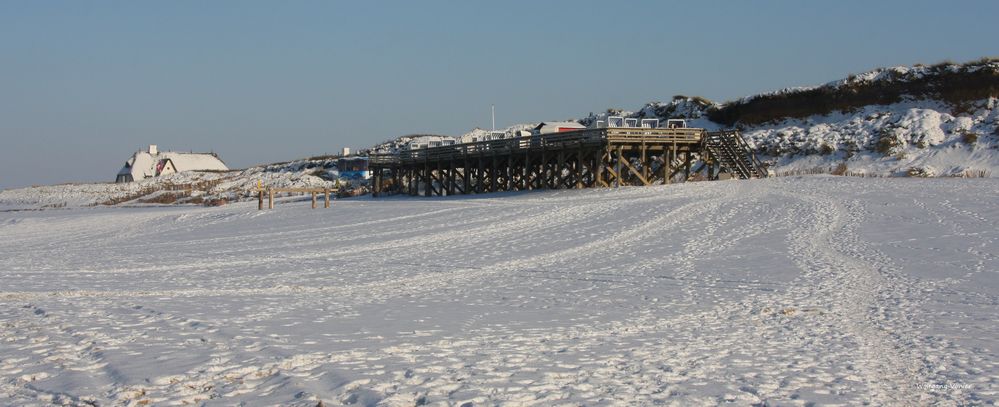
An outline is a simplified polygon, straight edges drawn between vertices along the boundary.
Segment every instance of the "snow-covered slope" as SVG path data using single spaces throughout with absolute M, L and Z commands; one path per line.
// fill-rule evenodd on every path
M 855 112 L 816 116 L 800 119 L 787 119 L 776 123 L 744 128 L 743 133 L 748 142 L 756 148 L 761 157 L 769 161 L 776 172 L 806 171 L 815 169 L 831 171 L 837 168 L 854 173 L 888 176 L 918 175 L 923 176 L 987 176 L 999 173 L 999 139 L 996 128 L 999 118 L 999 104 L 995 98 L 977 102 L 972 111 L 954 115 L 948 107 L 937 101 L 916 101 L 877 106 L 867 106 Z
M 685 118 L 689 126 L 716 130 L 734 127 L 740 129 L 749 143 L 776 174 L 814 173 L 841 173 L 876 176 L 991 176 L 999 173 L 999 100 L 995 97 L 957 101 L 944 99 L 977 92 L 963 92 L 959 89 L 947 89 L 948 85 L 974 87 L 974 81 L 984 77 L 982 88 L 993 86 L 999 74 L 999 61 L 985 59 L 965 64 L 949 63 L 927 66 L 881 68 L 817 86 L 793 87 L 746 97 L 724 104 L 717 104 L 700 97 L 675 96 L 670 102 L 652 102 L 634 111 L 614 109 L 584 117 L 578 121 L 587 125 L 612 115 L 641 118 Z M 918 95 L 899 94 L 896 102 L 881 104 L 868 104 L 837 111 L 800 117 L 775 117 L 763 123 L 744 123 L 737 121 L 730 125 L 713 121 L 711 113 L 736 105 L 788 98 L 829 98 L 840 102 L 855 93 L 872 92 L 871 88 L 887 92 L 909 90 L 923 92 Z M 813 100 L 819 110 L 824 109 L 828 102 Z
M 259 185 L 263 187 L 300 187 L 331 188 L 336 184 L 330 172 L 335 170 L 335 158 L 317 158 L 253 167 L 243 170 L 202 172 L 194 171 L 178 173 L 127 183 L 66 184 L 47 186 L 38 186 L 0 191 L 0 209 L 52 208 L 117 204 L 140 204 L 146 201 L 153 203 L 195 203 L 233 201 L 251 197 Z M 177 196 L 175 201 L 161 202 L 154 197 L 166 194 Z
M 657 187 L 580 190 L 425 200 L 402 198 L 344 200 L 328 210 L 310 210 L 307 201 L 281 201 L 275 210 L 257 211 L 254 203 L 239 203 L 219 208 L 102 208 L 0 213 L 0 405 L 318 405 L 601 405 L 995 405 L 999 373 L 999 179 L 873 179 L 821 176 L 695 183 Z
M 978 99 L 959 99 L 963 96 L 989 93 L 999 80 L 999 61 L 987 59 L 966 64 L 882 68 L 818 86 L 788 88 L 744 98 L 724 104 L 714 104 L 702 98 L 678 96 L 668 103 L 652 102 L 634 112 L 616 110 L 584 118 L 580 122 L 589 123 L 613 113 L 632 117 L 685 118 L 690 126 L 713 130 L 735 127 L 741 130 L 749 143 L 776 174 L 803 172 L 839 172 L 883 176 L 989 176 L 999 173 L 999 101 L 995 95 Z M 890 103 L 874 103 L 800 117 L 773 117 L 761 123 L 745 123 L 737 120 L 729 126 L 712 120 L 713 114 L 756 103 L 764 106 L 756 109 L 754 118 L 765 116 L 768 100 L 774 112 L 801 112 L 802 108 L 788 107 L 787 100 L 814 104 L 814 110 L 824 110 L 837 103 L 847 106 L 854 94 L 866 95 L 861 98 L 895 100 Z M 879 92 L 887 94 L 900 93 L 895 97 L 882 96 Z M 911 96 L 905 91 L 921 92 Z

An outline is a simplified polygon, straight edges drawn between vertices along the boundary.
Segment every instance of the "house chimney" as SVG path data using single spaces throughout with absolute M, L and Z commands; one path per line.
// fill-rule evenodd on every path
M 151 144 L 150 146 L 149 144 L 148 153 L 151 155 L 157 155 L 158 153 L 157 145 L 155 145 Z

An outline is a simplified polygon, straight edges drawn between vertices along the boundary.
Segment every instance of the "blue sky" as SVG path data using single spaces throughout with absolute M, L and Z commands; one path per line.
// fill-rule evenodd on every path
M 3 1 L 0 10 L 0 188 L 78 181 L 109 181 L 132 152 L 149 143 L 173 150 L 217 151 L 232 168 L 339 151 L 344 146 L 358 148 L 409 133 L 459 134 L 490 125 L 489 104 L 496 104 L 497 126 L 578 117 L 610 107 L 630 109 L 678 94 L 699 95 L 720 101 L 783 87 L 822 83 L 881 66 L 968 60 L 999 55 L 999 2 L 848 1 L 822 2 L 781 1 L 677 2 L 514 1 L 506 2 L 163 1 L 159 2 Z

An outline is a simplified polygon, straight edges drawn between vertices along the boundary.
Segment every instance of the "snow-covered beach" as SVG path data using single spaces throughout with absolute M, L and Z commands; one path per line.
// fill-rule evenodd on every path
M 999 384 L 999 181 L 992 179 L 867 178 L 816 176 L 631 188 L 497 194 L 440 199 L 404 198 L 340 200 L 329 210 L 309 210 L 307 202 L 289 200 L 268 211 L 257 211 L 255 202 L 218 207 L 82 208 L 0 212 L 0 405 L 98 404 L 109 405 L 249 404 L 254 405 L 521 405 L 778 404 L 975 405 L 996 403 Z

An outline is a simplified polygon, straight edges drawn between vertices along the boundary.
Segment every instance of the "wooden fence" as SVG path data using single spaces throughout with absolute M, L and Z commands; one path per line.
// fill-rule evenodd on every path
M 268 188 L 267 190 L 261 189 L 258 190 L 258 210 L 264 210 L 264 194 L 267 193 L 268 199 L 268 209 L 274 209 L 274 197 L 275 193 L 287 192 L 292 193 L 296 192 L 303 193 L 311 193 L 312 210 L 317 208 L 317 194 L 323 194 L 324 198 L 324 208 L 331 208 L 331 194 L 335 194 L 337 191 L 336 189 L 322 188 Z

